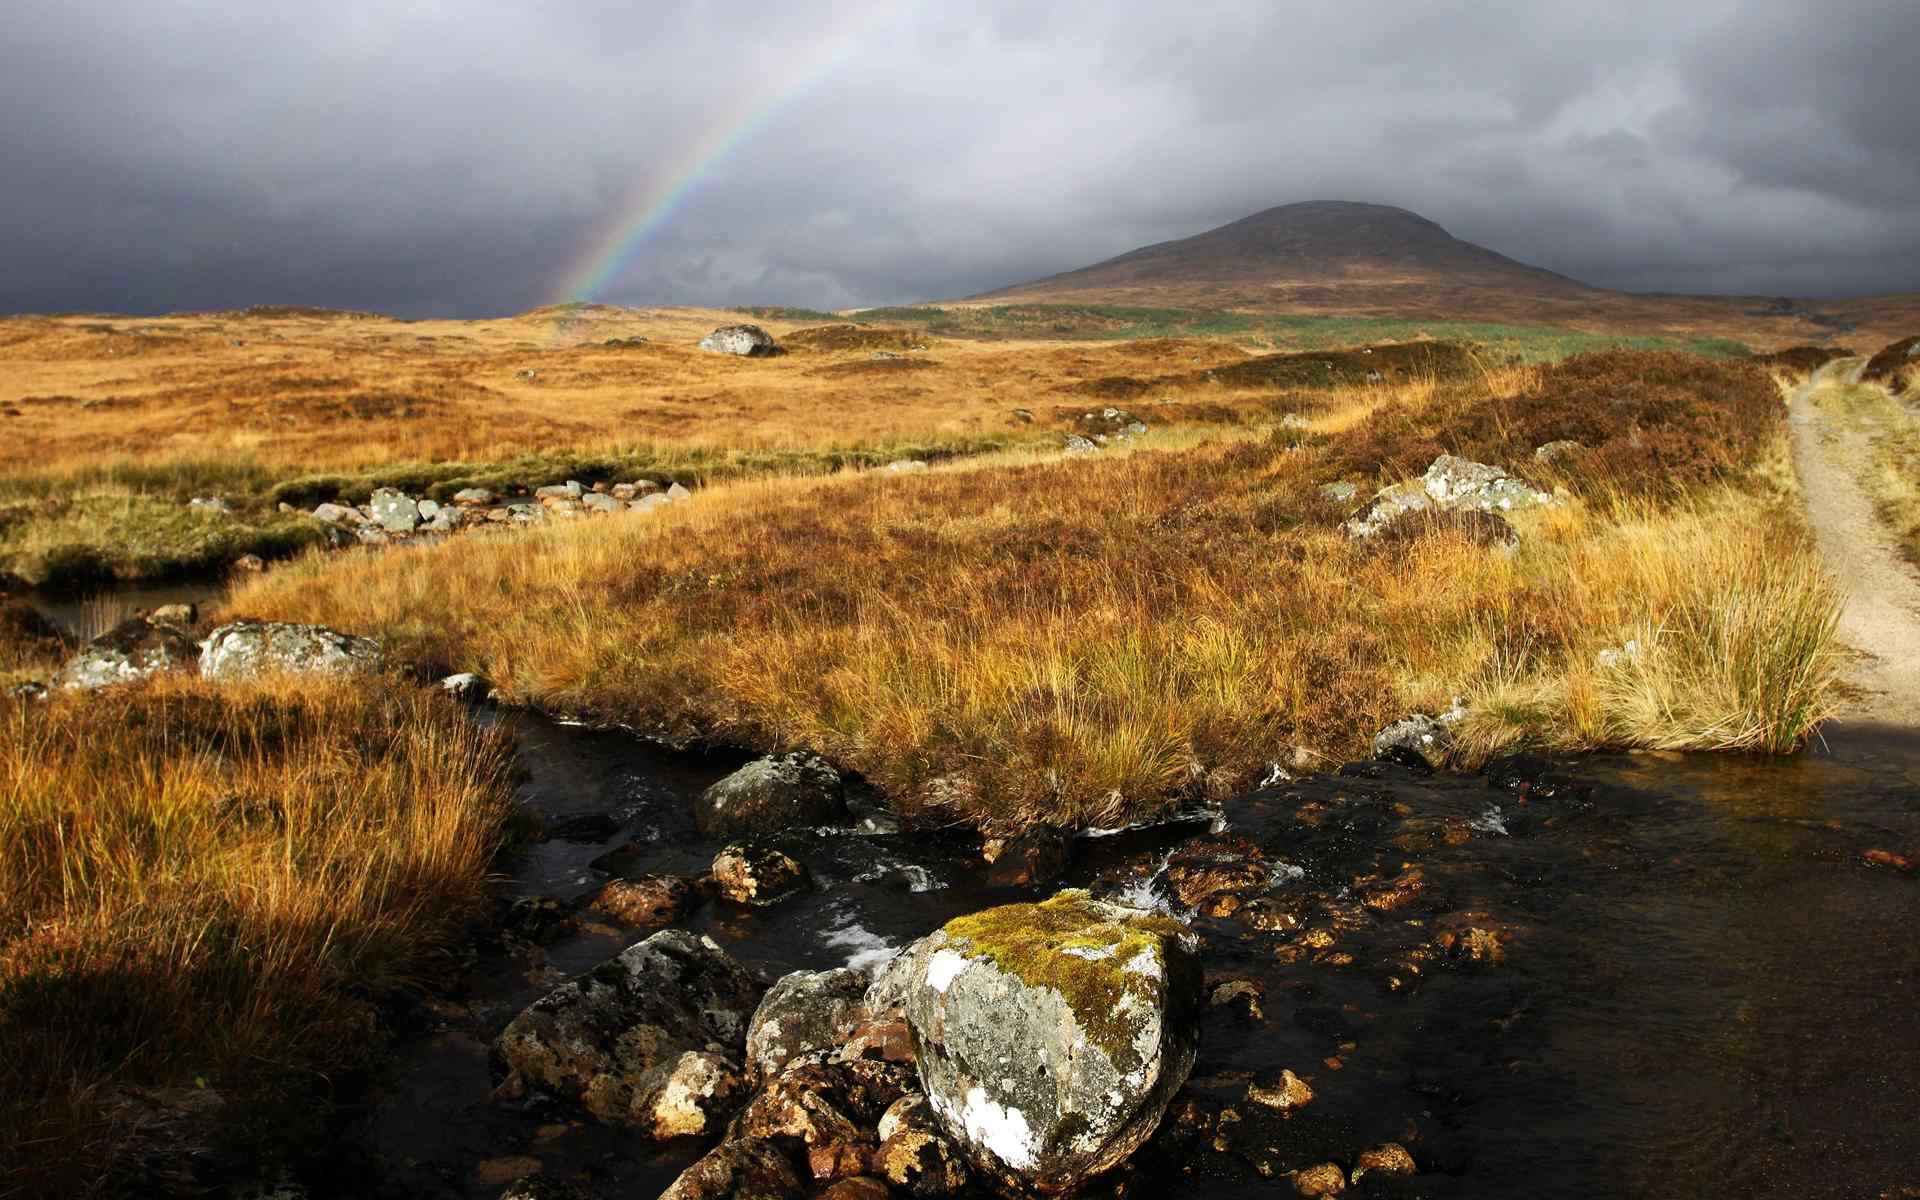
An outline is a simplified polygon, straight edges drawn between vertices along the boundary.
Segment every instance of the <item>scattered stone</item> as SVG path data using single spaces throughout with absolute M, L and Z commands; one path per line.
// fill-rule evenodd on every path
M 1389 1142 L 1362 1152 L 1358 1157 L 1351 1178 L 1356 1183 L 1365 1175 L 1369 1173 L 1395 1177 L 1410 1177 L 1418 1173 L 1418 1168 L 1411 1154 L 1401 1144 Z
M 331 524 L 353 527 L 358 527 L 368 523 L 368 518 L 356 509 L 349 506 L 329 502 L 320 504 L 313 510 L 312 515 L 315 519 Z
M 232 511 L 232 507 L 226 499 L 219 497 L 197 497 L 189 499 L 189 508 L 218 515 L 229 515 Z
M 267 566 L 265 560 L 258 555 L 249 553 L 240 556 L 234 560 L 230 567 L 231 572 L 237 574 L 256 574 L 263 573 Z
M 1012 1185 L 1047 1192 L 1065 1191 L 1124 1160 L 1153 1133 L 1169 1101 L 1191 1070 L 1197 1044 L 1202 981 L 1191 934 L 1169 918 L 1091 899 L 1084 891 L 1066 891 L 1043 903 L 1006 906 L 954 920 L 918 945 L 906 1007 L 924 1089 L 943 1126 L 981 1170 Z
M 522 1082 L 574 1101 L 603 1122 L 631 1124 L 665 1137 L 707 1130 L 709 1124 L 744 1097 L 731 1056 L 742 1051 L 747 1027 L 762 991 L 747 970 L 710 939 L 668 929 L 655 934 L 542 998 L 517 1016 L 494 1042 L 494 1055 Z
M 1444 454 L 1436 458 L 1422 478 L 1395 484 L 1381 490 L 1364 510 L 1345 523 L 1344 530 L 1358 540 L 1373 537 L 1411 513 L 1427 511 L 1502 513 L 1553 503 L 1555 497 L 1509 475 L 1503 469 Z
M 1032 411 L 1022 408 L 1017 408 L 1012 411 L 1012 417 L 1019 422 L 1029 424 L 1034 423 L 1036 419 L 1035 415 Z
M 1375 759 L 1400 762 L 1406 765 L 1423 765 L 1438 770 L 1445 762 L 1452 749 L 1452 730 L 1467 714 L 1463 699 L 1455 698 L 1452 706 L 1438 717 L 1415 713 L 1384 728 L 1372 739 Z
M 660 1200 L 792 1200 L 803 1195 L 802 1183 L 791 1162 L 776 1148 L 767 1142 L 748 1139 L 733 1139 L 722 1143 L 688 1168 L 661 1195 Z
M 818 972 L 800 971 L 785 976 L 771 987 L 755 1013 L 747 1035 L 746 1060 L 749 1076 L 757 1080 L 779 1073 L 788 1062 L 810 1053 L 839 1047 L 849 1031 L 866 1019 L 865 995 L 870 981 L 865 973 L 848 967 Z
M 1638 663 L 1642 654 L 1642 646 L 1638 641 L 1629 639 L 1621 648 L 1603 648 L 1596 656 L 1596 665 L 1602 669 L 1613 669 L 1623 666 L 1630 666 Z
M 373 522 L 390 533 L 410 533 L 419 525 L 421 515 L 417 502 L 398 490 L 387 488 L 381 488 L 374 491 L 369 506 Z
M 190 626 L 196 623 L 199 618 L 198 606 L 192 602 L 161 605 L 156 607 L 147 615 L 150 623 Z
M 1352 482 L 1339 481 L 1322 485 L 1318 492 L 1331 503 L 1344 505 L 1350 503 L 1357 494 L 1358 486 Z
M 389 545 L 391 539 L 385 530 L 377 526 L 371 524 L 355 529 L 357 539 L 361 544 L 380 546 Z
M 44 700 L 50 695 L 46 685 L 37 681 L 28 680 L 17 684 L 10 689 L 9 695 L 17 700 L 26 701 Z
M 491 691 L 491 685 L 481 676 L 471 673 L 457 673 L 439 680 L 439 687 L 446 693 L 458 699 L 471 703 L 479 703 L 487 699 Z
M 1876 848 L 1863 852 L 1862 857 L 1863 861 L 1870 865 L 1888 868 L 1904 873 L 1912 873 L 1917 869 L 1914 861 L 1906 856 L 1886 849 Z
M 460 489 L 452 495 L 452 503 L 464 507 L 484 507 L 494 505 L 498 498 L 494 492 L 485 488 L 476 487 Z
M 1070 843 L 1066 835 L 1056 827 L 1042 823 L 1036 823 L 1002 845 L 992 861 L 988 876 L 988 883 L 997 887 L 1024 887 L 1050 884 L 1066 873 L 1070 856 Z
M 890 462 L 885 469 L 890 472 L 901 473 L 913 473 L 924 472 L 928 470 L 928 465 L 925 461 L 904 459 Z
M 712 876 L 722 895 L 738 903 L 756 907 L 768 907 L 779 903 L 807 889 L 811 883 L 810 876 L 803 865 L 781 851 L 768 847 L 749 844 L 734 844 L 723 849 L 712 862 Z
M 610 495 L 595 492 L 585 495 L 582 500 L 583 505 L 590 511 L 602 512 L 615 512 L 625 510 L 626 504 Z
M 790 828 L 840 824 L 848 819 L 844 783 L 832 765 L 809 751 L 796 751 L 784 756 L 758 758 L 709 787 L 696 802 L 694 815 L 697 830 L 709 837 L 732 837 L 779 832 Z
M 1287 430 L 1304 431 L 1310 429 L 1310 422 L 1302 415 L 1295 413 L 1287 413 L 1281 420 L 1280 427 Z
M 578 481 L 569 481 L 563 484 L 548 485 L 537 488 L 534 493 L 535 499 L 543 504 L 551 501 L 564 500 L 576 500 L 581 498 L 585 490 Z
M 54 688 L 74 690 L 89 690 L 142 680 L 168 671 L 189 668 L 201 657 L 202 649 L 186 632 L 171 623 L 156 623 L 136 616 L 88 642 L 61 667 L 52 680 Z
M 1209 917 L 1229 917 L 1248 900 L 1266 891 L 1274 883 L 1274 868 L 1257 844 L 1240 834 L 1207 834 L 1182 844 L 1169 855 L 1165 876 L 1180 904 Z
M 500 921 L 503 930 L 519 940 L 535 945 L 547 945 L 576 930 L 577 926 L 568 905 L 554 896 L 519 896 L 508 903 Z
M 633 879 L 617 879 L 608 882 L 588 900 L 587 907 L 628 924 L 644 928 L 661 928 L 672 924 L 684 917 L 699 901 L 699 893 L 694 881 L 682 876 L 648 875 Z
M 674 482 L 666 489 L 665 496 L 668 501 L 684 501 L 692 498 L 692 492 L 680 483 Z
M 1068 456 L 1083 456 L 1098 453 L 1099 447 L 1092 439 L 1076 434 L 1066 436 L 1064 447 L 1064 453 Z
M 1534 459 L 1538 462 L 1549 465 L 1574 458 L 1584 453 L 1587 447 L 1576 441 L 1562 439 L 1548 442 L 1536 448 L 1533 454 Z
M 1216 986 L 1209 995 L 1209 1006 L 1222 1008 L 1238 1006 L 1249 1019 L 1257 1022 L 1264 1021 L 1263 1007 L 1264 989 L 1256 980 L 1233 980 Z
M 703 338 L 698 344 L 699 348 L 706 351 L 746 357 L 766 357 L 781 354 L 781 349 L 771 335 L 757 325 L 741 324 L 718 328 Z
M 1292 1181 L 1296 1191 L 1302 1196 L 1315 1197 L 1335 1195 L 1345 1190 L 1347 1181 L 1340 1167 L 1336 1164 L 1328 1162 L 1294 1172 L 1292 1176 Z
M 546 520 L 545 510 L 540 504 L 516 503 L 507 506 L 506 512 L 508 521 L 518 524 L 541 524 Z
M 670 503 L 668 497 L 661 493 L 653 493 L 629 502 L 629 510 L 647 512 Z
M 634 485 L 629 483 L 616 483 L 607 491 L 614 499 L 625 502 L 633 500 L 638 493 Z
M 384 655 L 377 640 L 340 633 L 322 626 L 265 621 L 242 620 L 216 628 L 201 646 L 200 671 L 203 678 L 214 680 L 240 679 L 264 672 L 283 672 L 305 674 L 353 674 L 378 672 L 384 665 Z
M 1289 1069 L 1282 1071 L 1280 1079 L 1270 1084 L 1254 1083 L 1249 1084 L 1246 1094 L 1247 1101 L 1286 1113 L 1301 1109 L 1315 1098 L 1312 1089 Z

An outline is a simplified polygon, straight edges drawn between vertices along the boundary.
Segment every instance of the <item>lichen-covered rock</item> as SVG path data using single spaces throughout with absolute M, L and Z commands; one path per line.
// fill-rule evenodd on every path
M 1197 1047 L 1202 978 L 1191 934 L 1165 916 L 1093 900 L 1084 892 L 1068 890 L 1041 904 L 1011 905 L 956 919 L 919 944 L 905 1010 L 914 1035 L 922 1086 L 943 1125 L 978 1169 L 1013 1186 L 1050 1194 L 1063 1192 L 1124 1160 L 1149 1137 L 1191 1068 Z
M 775 1147 L 765 1142 L 745 1139 L 734 1139 L 722 1143 L 688 1168 L 661 1195 L 660 1200 L 793 1200 L 803 1194 L 802 1182 L 792 1163 Z
M 1340 1167 L 1336 1163 L 1326 1162 L 1294 1172 L 1291 1178 L 1295 1189 L 1301 1196 L 1316 1197 L 1335 1195 L 1344 1191 L 1347 1181 Z
M 674 1060 L 659 1083 L 644 1111 L 651 1122 L 646 1128 L 659 1140 L 707 1135 L 718 1130 L 745 1101 L 750 1089 L 734 1060 L 709 1050 L 684 1052 Z
M 383 529 L 393 533 L 405 533 L 413 531 L 419 524 L 421 516 L 417 502 L 402 492 L 387 487 L 374 490 L 369 504 L 372 520 Z
M 1442 453 L 1421 478 L 1383 488 L 1366 507 L 1343 526 L 1350 536 L 1363 539 L 1373 537 L 1409 514 L 1423 511 L 1504 513 L 1551 503 L 1553 497 L 1498 468 Z
M 199 605 L 189 602 L 159 605 L 146 615 L 150 623 L 181 626 L 190 626 L 198 622 L 199 616 Z
M 684 917 L 697 903 L 700 896 L 693 880 L 680 876 L 649 875 L 634 879 L 617 879 L 610 881 L 589 899 L 587 906 L 590 910 L 610 916 L 625 923 L 645 928 L 659 928 L 670 925 Z
M 669 1127 L 676 1137 L 695 1110 L 702 1114 L 702 1131 L 741 1097 L 724 1079 L 744 1047 L 746 1029 L 763 991 L 750 973 L 710 939 L 670 929 L 657 933 L 543 997 L 517 1016 L 494 1042 L 494 1056 L 522 1082 L 574 1101 L 602 1121 L 630 1124 L 652 1132 Z M 690 1063 L 682 1059 L 705 1051 L 716 1056 Z
M 345 634 L 318 625 L 242 620 L 216 628 L 201 646 L 200 675 L 211 680 L 232 680 L 270 672 L 310 674 L 352 674 L 377 672 L 385 665 L 380 643 L 372 639 Z
M 751 324 L 741 324 L 719 328 L 702 338 L 698 344 L 699 348 L 706 351 L 746 357 L 763 357 L 779 354 L 781 350 L 773 337 L 762 328 Z
M 317 520 L 330 524 L 354 527 L 366 525 L 369 519 L 356 509 L 346 505 L 328 502 L 319 504 L 313 511 L 312 516 Z
M 1449 709 L 1437 716 L 1416 713 L 1386 726 L 1375 735 L 1372 745 L 1376 759 L 1395 761 L 1414 766 L 1421 764 L 1437 769 L 1445 764 L 1453 747 L 1452 728 L 1466 717 L 1467 711 L 1463 701 L 1456 698 Z
M 87 643 L 62 666 L 53 681 L 57 688 L 85 690 L 138 681 L 167 671 L 191 667 L 201 654 L 201 648 L 187 633 L 171 623 L 155 623 L 135 616 Z
M 886 1019 L 889 1015 L 903 1012 L 909 995 L 914 986 L 914 979 L 919 963 L 919 955 L 926 939 L 922 939 L 905 949 L 877 969 L 865 995 L 865 1006 L 875 1019 Z
M 758 907 L 772 906 L 811 887 L 810 875 L 802 864 L 777 849 L 750 844 L 735 844 L 725 848 L 714 858 L 711 870 L 713 880 L 722 895 L 738 903 Z
M 890 1200 L 893 1194 L 885 1183 L 872 1177 L 862 1176 L 837 1181 L 818 1194 L 817 1200 Z
M 1350 1178 L 1356 1183 L 1367 1174 L 1371 1173 L 1384 1176 L 1407 1177 L 1418 1173 L 1417 1165 L 1411 1154 L 1399 1143 L 1388 1142 L 1360 1153 Z
M 876 1169 L 889 1183 L 915 1197 L 937 1197 L 951 1195 L 965 1187 L 968 1178 L 963 1154 L 947 1135 L 936 1112 L 923 1094 L 915 1093 L 896 1102 L 883 1114 L 876 1131 L 880 1144 L 873 1158 Z
M 673 482 L 663 494 L 666 500 L 673 502 L 689 501 L 693 495 L 692 491 L 679 482 Z
M 798 751 L 781 756 L 762 758 L 749 763 L 709 787 L 695 803 L 695 819 L 698 830 L 707 836 L 729 838 L 844 822 L 848 818 L 843 780 L 833 766 L 813 753 Z
M 1091 439 L 1077 434 L 1073 434 L 1066 437 L 1064 444 L 1064 453 L 1069 456 L 1082 456 L 1096 454 L 1099 450 L 1099 446 Z
M 758 1080 L 777 1073 L 790 1061 L 809 1053 L 839 1046 L 848 1031 L 866 1019 L 865 995 L 869 982 L 867 975 L 850 967 L 816 972 L 802 971 L 783 976 L 767 993 L 754 1015 L 747 1037 L 746 1058 L 749 1075 Z
M 493 505 L 498 498 L 494 492 L 485 488 L 471 487 L 458 490 L 452 496 L 453 503 L 463 507 L 484 507 Z
M 1301 1109 L 1315 1098 L 1312 1089 L 1292 1071 L 1283 1070 L 1278 1079 L 1263 1083 L 1258 1081 L 1249 1084 L 1246 1093 L 1246 1101 L 1286 1113 Z

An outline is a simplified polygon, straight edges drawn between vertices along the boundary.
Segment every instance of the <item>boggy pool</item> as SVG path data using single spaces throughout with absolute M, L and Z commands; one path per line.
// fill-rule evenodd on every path
M 1204 941 L 1208 989 L 1226 1001 L 1206 1009 L 1198 1065 L 1161 1134 L 1094 1194 L 1292 1196 L 1286 1173 L 1394 1140 L 1409 1148 L 1422 1171 L 1410 1180 L 1367 1176 L 1348 1194 L 1463 1197 L 1920 1196 L 1920 879 L 1868 859 L 1868 851 L 1920 851 L 1920 746 L 1908 730 L 1836 730 L 1820 749 L 1785 761 L 1650 754 L 1513 765 L 1477 778 L 1428 778 L 1385 764 L 1272 786 L 1190 820 L 1077 841 L 1067 878 L 1042 890 L 989 887 L 975 843 L 942 835 L 801 833 L 780 840 L 813 871 L 814 891 L 766 911 L 710 902 L 685 921 L 766 974 L 874 961 L 957 915 L 1072 884 L 1169 904 L 1165 862 L 1182 844 L 1258 847 L 1273 867 L 1267 930 L 1244 917 L 1192 918 Z M 541 948 L 503 946 L 475 957 L 460 995 L 431 1005 L 395 1069 L 347 1131 L 341 1194 L 494 1198 L 508 1178 L 538 1167 L 551 1177 L 587 1178 L 605 1196 L 653 1197 L 705 1147 L 658 1146 L 549 1107 L 491 1102 L 486 1042 L 526 1002 L 642 936 L 590 923 Z M 531 845 L 503 886 L 511 896 L 582 897 L 608 877 L 588 864 L 624 844 L 624 873 L 703 871 L 718 846 L 693 832 L 690 798 L 741 760 L 671 754 L 627 736 L 506 714 L 528 769 L 522 801 L 574 835 Z M 1246 1100 L 1247 1087 L 1285 1069 L 1308 1081 L 1316 1098 L 1290 1119 Z

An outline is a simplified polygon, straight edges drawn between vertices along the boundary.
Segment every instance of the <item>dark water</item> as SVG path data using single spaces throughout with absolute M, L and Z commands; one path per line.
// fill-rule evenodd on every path
M 1294 934 L 1258 933 L 1240 921 L 1199 919 L 1210 986 L 1246 979 L 1263 991 L 1257 1016 L 1242 1005 L 1209 1008 L 1184 1108 L 1117 1183 L 1131 1195 L 1290 1196 L 1284 1173 L 1394 1139 L 1411 1149 L 1423 1173 L 1410 1181 L 1365 1180 L 1353 1194 L 1485 1197 L 1912 1196 L 1920 1181 L 1920 879 L 1865 862 L 1866 850 L 1920 851 L 1920 748 L 1910 733 L 1866 728 L 1833 733 L 1823 751 L 1781 761 L 1659 755 L 1620 756 L 1470 779 L 1427 779 L 1387 766 L 1284 785 L 1228 803 L 1214 824 L 1257 841 L 1280 863 L 1276 888 L 1331 945 L 1288 952 Z M 605 1196 L 654 1196 L 702 1148 L 657 1146 L 547 1110 L 490 1103 L 485 1039 L 553 983 L 637 941 L 633 932 L 589 927 L 540 951 L 483 954 L 447 1027 L 407 1042 L 401 1067 L 355 1133 L 378 1164 L 352 1190 L 387 1194 L 495 1197 L 502 1174 L 538 1161 L 549 1175 L 588 1176 Z M 710 903 L 687 922 L 766 974 L 874 961 L 956 915 L 1025 896 L 987 886 L 976 850 L 958 839 L 894 834 L 794 834 L 782 844 L 815 873 L 816 891 L 768 911 Z M 703 870 L 717 847 L 692 832 L 689 798 L 739 760 L 674 756 L 627 737 L 512 717 L 530 773 L 522 800 L 550 817 L 611 812 L 622 831 L 590 843 L 548 840 L 517 862 L 509 893 L 577 898 L 607 878 L 587 864 L 631 838 L 628 873 Z M 1166 852 L 1210 827 L 1201 820 L 1079 842 L 1067 883 L 1163 899 Z M 1311 1082 L 1317 1098 L 1291 1121 L 1244 1101 L 1246 1086 L 1285 1067 Z M 1354 879 L 1389 878 L 1412 865 L 1426 886 L 1409 905 L 1381 913 L 1355 903 Z M 1498 931 L 1504 956 L 1494 965 L 1434 953 L 1437 933 L 1470 924 Z

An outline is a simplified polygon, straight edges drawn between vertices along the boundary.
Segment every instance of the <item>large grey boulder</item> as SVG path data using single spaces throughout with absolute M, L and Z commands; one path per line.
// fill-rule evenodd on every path
M 62 666 L 53 681 L 57 688 L 87 690 L 136 681 L 171 670 L 192 667 L 201 654 L 200 645 L 177 625 L 133 617 L 87 643 Z
M 374 523 L 391 533 L 405 533 L 413 531 L 420 522 L 420 510 L 417 502 L 402 492 L 388 487 L 374 490 L 370 501 L 369 508 Z
M 865 996 L 870 982 L 867 973 L 849 967 L 820 971 L 798 971 L 783 977 L 772 986 L 754 1014 L 747 1036 L 746 1061 L 749 1075 L 757 1080 L 779 1073 L 787 1063 L 803 1055 L 840 1046 L 851 1028 L 867 1018 Z
M 1350 536 L 1363 539 L 1373 537 L 1410 513 L 1426 511 L 1504 513 L 1552 503 L 1554 497 L 1499 468 L 1446 454 L 1437 457 L 1422 477 L 1383 488 L 1368 505 L 1342 526 Z
M 762 357 L 780 354 L 780 348 L 773 337 L 760 327 L 748 323 L 717 328 L 698 343 L 700 350 L 749 357 Z
M 760 758 L 709 787 L 695 802 L 695 819 L 698 830 L 707 836 L 729 838 L 840 823 L 848 819 L 844 785 L 838 772 L 825 760 L 804 750 L 781 756 Z
M 1041 904 L 1011 905 L 956 919 L 917 945 L 906 1009 L 924 1091 L 947 1131 L 979 1170 L 1015 1188 L 1057 1195 L 1122 1162 L 1150 1137 L 1194 1062 L 1203 979 L 1193 937 L 1177 922 L 1164 916 L 1094 900 L 1083 891 L 1066 891 Z
M 1375 736 L 1372 744 L 1376 759 L 1403 761 L 1415 766 L 1422 762 L 1436 770 L 1444 766 L 1451 754 L 1454 743 L 1453 729 L 1468 715 L 1464 700 L 1456 696 L 1448 710 L 1436 716 L 1422 713 L 1413 713 L 1384 727 Z
M 603 1121 L 637 1126 L 658 1136 L 679 1136 L 716 1130 L 746 1098 L 737 1070 L 748 1027 L 764 991 L 750 973 L 712 940 L 675 929 L 655 934 L 541 998 L 517 1016 L 493 1043 L 493 1052 L 517 1082 L 572 1100 Z
M 307 674 L 355 674 L 379 672 L 385 664 L 380 644 L 373 639 L 345 634 L 317 625 L 251 620 L 241 620 L 218 627 L 200 647 L 200 675 L 209 680 L 229 680 L 276 672 Z

